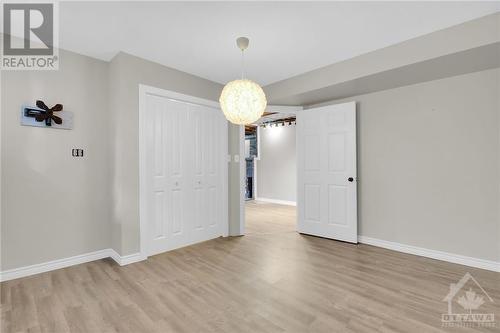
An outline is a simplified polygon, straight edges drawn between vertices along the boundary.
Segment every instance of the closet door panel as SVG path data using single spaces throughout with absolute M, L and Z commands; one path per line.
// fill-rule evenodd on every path
M 149 254 L 160 253 L 177 247 L 189 241 L 189 236 L 186 218 L 186 212 L 188 208 L 185 204 L 189 194 L 186 188 L 186 181 L 188 177 L 186 154 L 188 148 L 182 138 L 182 134 L 187 126 L 187 105 L 157 96 L 152 95 L 147 97 L 147 128 L 151 131 L 148 136 L 148 148 L 146 152 L 146 165 L 150 175 L 148 195 L 148 227 L 149 241 L 147 249 Z
M 146 123 L 147 139 L 146 167 L 148 171 L 147 229 L 148 239 L 147 253 L 151 255 L 221 236 L 222 226 L 227 224 L 227 197 L 225 185 L 227 178 L 226 158 L 227 154 L 227 122 L 219 109 L 177 101 L 161 96 L 152 95 L 147 97 Z

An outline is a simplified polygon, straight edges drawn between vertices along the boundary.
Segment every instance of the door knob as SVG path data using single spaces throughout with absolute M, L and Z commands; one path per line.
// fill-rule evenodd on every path
M 353 177 L 349 177 L 348 180 L 349 182 L 353 182 L 354 180 L 354 178 Z

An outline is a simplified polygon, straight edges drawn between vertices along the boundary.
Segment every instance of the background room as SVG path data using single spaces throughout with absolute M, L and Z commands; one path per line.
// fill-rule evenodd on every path
M 297 169 L 296 138 L 296 122 L 295 111 L 299 108 L 293 107 L 276 107 L 274 111 L 268 111 L 254 124 L 245 126 L 245 165 L 246 169 L 245 190 L 245 228 L 246 234 L 259 233 L 291 232 L 296 231 Z

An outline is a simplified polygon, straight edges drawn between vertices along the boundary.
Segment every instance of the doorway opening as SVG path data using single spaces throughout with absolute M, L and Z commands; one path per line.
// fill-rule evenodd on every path
M 240 164 L 242 169 L 249 164 L 248 173 L 241 169 L 242 181 L 240 187 L 242 198 L 245 192 L 245 183 L 248 201 L 242 207 L 240 219 L 247 234 L 295 231 L 304 234 L 354 243 L 358 243 L 357 224 L 357 160 L 356 137 L 356 101 L 312 108 L 302 112 L 302 108 L 292 110 L 288 107 L 276 106 L 258 121 L 247 128 L 248 136 L 247 163 Z M 243 156 L 245 138 L 241 130 L 240 152 Z M 255 154 L 250 153 L 254 133 L 256 133 L 256 143 Z
M 263 117 L 253 124 L 245 126 L 245 234 L 271 234 L 293 232 L 297 231 L 296 216 L 297 178 L 296 126 L 295 112 L 266 112 Z

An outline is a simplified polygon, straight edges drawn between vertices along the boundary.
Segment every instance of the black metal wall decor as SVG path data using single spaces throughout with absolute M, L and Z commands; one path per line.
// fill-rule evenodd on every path
M 36 100 L 36 107 L 28 106 L 23 106 L 21 110 L 21 125 L 41 127 L 49 127 L 63 129 L 71 129 L 73 124 L 73 117 L 71 112 L 63 111 L 63 104 L 56 104 L 50 108 L 41 100 Z
M 54 112 L 58 112 L 62 111 L 63 107 L 63 105 L 61 104 L 57 104 L 53 106 L 53 107 L 49 109 L 43 101 L 37 99 L 36 103 L 37 107 L 38 107 L 43 110 L 41 113 L 35 116 L 35 120 L 38 122 L 45 121 L 46 126 L 51 126 L 52 120 L 57 124 L 62 124 L 62 118 L 58 117 L 59 116 L 54 115 Z

